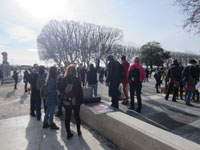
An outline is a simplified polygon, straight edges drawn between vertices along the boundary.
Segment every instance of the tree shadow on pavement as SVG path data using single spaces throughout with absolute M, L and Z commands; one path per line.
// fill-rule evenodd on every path
M 26 100 L 28 96 L 27 93 L 24 93 L 20 98 L 19 103 L 22 104 L 23 104 L 25 100 Z
M 200 144 L 200 140 L 199 138 L 200 132 L 200 128 L 194 127 L 189 124 L 199 119 L 199 116 L 198 116 L 191 114 L 185 112 L 174 108 L 167 105 L 163 105 L 162 108 L 159 103 L 159 105 L 162 111 L 154 109 L 154 107 L 146 106 L 148 105 L 143 104 L 143 106 L 142 113 L 138 113 L 134 111 L 130 110 L 127 110 L 125 113 L 133 117 L 150 124 L 154 126 L 158 127 L 167 131 L 175 134 L 192 141 L 197 143 Z M 155 105 L 157 105 L 157 102 L 152 102 L 149 101 L 147 102 Z
M 28 144 L 26 150 L 64 150 L 64 146 L 60 144 L 60 143 L 57 138 L 57 133 L 56 131 L 52 131 L 49 129 L 43 129 L 42 126 L 42 122 L 37 120 L 36 118 L 30 117 L 30 119 L 28 125 L 26 129 L 26 138 L 28 142 Z
M 16 90 L 15 90 L 8 92 L 6 96 L 6 98 L 10 98 L 13 94 L 14 95 Z

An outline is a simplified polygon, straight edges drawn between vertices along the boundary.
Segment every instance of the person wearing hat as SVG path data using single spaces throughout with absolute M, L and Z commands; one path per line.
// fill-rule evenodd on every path
M 112 100 L 110 101 L 113 103 L 110 105 L 118 109 L 119 108 L 119 104 L 118 102 L 120 94 L 119 90 L 118 90 L 120 82 L 120 69 L 121 65 L 118 61 L 114 60 L 113 56 L 111 55 L 107 57 L 107 61 L 109 61 L 108 65 L 107 66 L 107 73 L 106 84 L 109 88 L 109 96 L 110 96 Z
M 141 91 L 142 87 L 142 83 L 144 80 L 146 76 L 144 68 L 140 65 L 139 60 L 139 58 L 137 57 L 134 58 L 134 63 L 130 66 L 127 73 L 128 81 L 130 83 L 130 87 L 131 103 L 129 109 L 134 110 L 134 95 L 136 91 L 136 93 L 138 106 L 136 110 L 139 114 L 140 113 L 142 108 Z
M 181 68 L 179 66 L 177 59 L 176 59 L 172 61 L 174 62 L 173 63 L 170 67 L 167 73 L 166 80 L 166 82 L 169 82 L 169 87 L 166 94 L 165 99 L 168 100 L 170 92 L 173 90 L 173 94 L 172 101 L 175 102 L 176 102 L 177 95 L 178 93 L 178 89 L 180 85 L 181 77 Z
M 198 76 L 197 72 L 195 68 L 195 64 L 197 64 L 197 61 L 193 59 L 192 58 L 189 62 L 188 66 L 185 67 L 182 74 L 183 78 L 183 83 L 185 86 L 186 91 L 185 98 L 186 105 L 190 106 L 194 106 L 190 103 L 190 99 L 193 94 L 195 91 L 195 84 L 198 79 L 197 80 Z
M 126 88 L 128 83 L 128 81 L 126 77 L 125 79 L 121 80 L 121 82 L 123 86 L 123 91 L 125 96 L 126 97 L 122 99 L 122 101 L 123 99 L 122 104 L 128 104 L 128 96 Z M 122 57 L 121 55 L 121 64 L 126 72 L 126 75 L 128 70 L 128 69 L 130 65 L 127 61 L 126 58 L 127 57 L 123 55 Z

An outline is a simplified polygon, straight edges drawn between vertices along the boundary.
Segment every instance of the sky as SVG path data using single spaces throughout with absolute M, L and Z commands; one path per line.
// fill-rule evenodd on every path
M 124 33 L 123 43 L 128 44 L 132 44 L 139 47 L 148 42 L 153 41 L 158 41 L 164 49 L 172 51 L 193 53 L 196 54 L 200 54 L 200 35 L 184 30 L 182 27 L 185 16 L 182 14 L 179 6 L 174 4 L 176 0 L 0 0 L 0 52 L 6 51 L 8 54 L 8 60 L 10 64 L 19 65 L 32 65 L 35 63 L 43 64 L 47 65 L 50 62 L 44 62 L 39 59 L 36 40 L 42 29 L 51 19 L 62 20 L 70 20 L 82 22 L 85 22 L 112 27 L 121 29 Z M 2 62 L 2 58 L 0 55 L 0 63 Z

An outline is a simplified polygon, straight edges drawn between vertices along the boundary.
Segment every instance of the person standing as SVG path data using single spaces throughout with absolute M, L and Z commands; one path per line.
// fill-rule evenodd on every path
M 18 77 L 18 73 L 16 68 L 13 73 L 13 78 L 15 82 L 14 87 L 14 89 L 17 89 Z
M 25 93 L 28 91 L 27 88 L 29 77 L 29 73 L 27 69 L 25 69 L 24 74 L 23 80 L 25 84 L 24 89 L 25 89 Z
M 79 65 L 78 72 L 78 76 L 82 83 L 82 86 L 85 87 L 85 76 L 86 72 L 85 68 L 82 63 Z
M 97 91 L 98 87 L 97 74 L 98 67 L 96 68 L 95 69 L 93 64 L 90 64 L 89 69 L 87 73 L 87 77 L 88 87 L 92 88 L 91 89 L 91 95 L 93 98 L 93 94 L 94 92 L 94 97 L 97 97 Z
M 36 96 L 37 94 L 36 103 L 36 108 L 37 116 L 37 120 L 40 120 L 41 118 L 41 101 L 42 99 L 40 95 L 41 88 L 45 85 L 46 80 L 45 67 L 41 65 L 42 66 L 39 66 L 38 72 L 38 76 L 36 84 Z M 46 111 L 46 103 L 45 99 L 43 99 L 44 107 L 45 113 Z
M 46 86 L 48 91 L 47 102 L 46 101 L 47 107 L 47 108 L 44 119 L 43 128 L 47 128 L 50 127 L 51 129 L 58 130 L 59 128 L 54 122 L 53 120 L 55 112 L 55 109 L 58 102 L 57 88 L 56 89 L 57 80 L 56 82 L 57 74 L 57 68 L 55 67 L 50 67 L 49 72 L 49 74 Z
M 181 73 L 180 85 L 179 89 L 180 87 L 180 99 L 183 100 L 183 86 L 184 88 L 183 84 L 183 80 L 182 82 L 183 77 L 182 79 L 182 74 L 184 67 L 183 67 L 181 62 L 179 62 L 180 73 Z M 178 98 L 178 95 L 177 96 Z
M 120 94 L 119 90 L 118 90 L 120 82 L 120 77 L 121 71 L 120 73 L 121 69 L 121 65 L 118 61 L 114 60 L 113 56 L 111 55 L 107 57 L 107 59 L 109 62 L 107 66 L 107 71 L 106 86 L 109 86 L 109 96 L 110 96 L 112 100 L 110 101 L 112 102 L 111 106 L 117 108 L 117 109 L 119 108 L 119 104 L 118 102 Z
M 185 86 L 186 90 L 185 100 L 186 104 L 186 105 L 190 106 L 194 106 L 190 103 L 190 99 L 195 91 L 195 85 L 197 78 L 197 73 L 195 68 L 195 64 L 197 64 L 196 60 L 192 59 L 189 61 L 189 65 L 185 67 L 182 74 L 183 78 L 183 82 Z
M 121 82 L 123 86 L 123 91 L 125 96 L 126 97 L 122 99 L 122 104 L 126 104 L 124 105 L 128 104 L 128 94 L 126 89 L 127 87 L 128 81 L 126 77 L 125 79 L 121 80 Z M 122 57 L 121 55 L 121 64 L 123 67 L 127 75 L 127 72 L 129 68 L 130 64 L 127 62 L 126 58 L 127 57 L 123 55 Z
M 133 110 L 135 109 L 134 98 L 135 93 L 136 91 L 137 101 L 138 106 L 136 110 L 139 114 L 140 113 L 142 108 L 141 92 L 142 86 L 142 82 L 144 81 L 146 74 L 145 76 L 145 71 L 143 67 L 141 66 L 139 62 L 139 58 L 135 56 L 133 65 L 130 66 L 128 70 L 127 76 L 129 80 L 130 86 L 131 102 L 129 109 Z
M 160 68 L 158 67 L 154 75 L 154 77 L 156 81 L 156 86 L 155 84 L 156 92 L 156 93 L 160 93 L 159 89 L 160 87 L 161 82 L 161 78 L 162 74 Z
M 145 70 L 146 76 L 146 81 L 148 82 L 149 75 L 149 71 L 148 66 Z
M 77 72 L 76 68 L 74 64 L 70 64 L 66 69 L 64 76 L 64 79 L 61 86 L 61 91 L 64 95 L 65 96 L 63 97 L 68 96 L 64 94 L 66 94 L 66 86 L 67 88 L 69 84 L 72 84 L 72 87 L 70 93 L 72 99 L 75 98 L 75 104 L 73 105 L 65 105 L 65 104 L 63 101 L 66 114 L 65 119 L 65 124 L 67 135 L 67 139 L 69 139 L 74 135 L 71 133 L 70 126 L 70 122 L 71 118 L 72 110 L 74 111 L 74 116 L 76 121 L 77 131 L 77 132 L 79 136 L 82 135 L 80 127 L 81 123 L 80 116 L 80 107 L 83 101 L 83 91 L 81 85 L 80 79 L 77 76 Z M 65 101 L 65 98 L 62 100 Z M 69 92 L 68 95 L 69 97 Z
M 172 101 L 175 102 L 176 102 L 177 95 L 178 93 L 178 89 L 180 85 L 181 77 L 181 70 L 178 63 L 177 59 L 173 60 L 173 63 L 169 69 L 167 73 L 166 80 L 167 81 L 169 81 L 169 87 L 166 94 L 165 99 L 168 100 L 170 92 L 173 90 L 173 94 Z

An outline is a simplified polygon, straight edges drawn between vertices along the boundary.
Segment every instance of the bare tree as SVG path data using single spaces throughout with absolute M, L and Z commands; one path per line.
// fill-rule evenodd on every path
M 176 0 L 177 3 L 182 7 L 182 11 L 186 16 L 185 22 L 183 26 L 185 28 L 189 28 L 189 31 L 194 30 L 199 34 L 200 32 L 200 1 L 198 0 Z
M 59 22 L 55 20 L 51 20 L 47 25 L 43 27 L 42 31 L 38 37 L 37 41 L 39 52 L 40 59 L 45 60 L 52 59 L 59 65 L 63 64 L 67 65 L 70 63 L 79 63 L 81 62 L 88 65 L 92 61 L 97 61 L 96 54 L 98 51 L 100 54 L 100 60 L 105 55 L 111 51 L 111 47 L 116 44 L 121 40 L 123 36 L 123 32 L 121 30 L 108 27 L 85 23 L 82 24 L 78 22 L 70 21 L 65 21 Z

